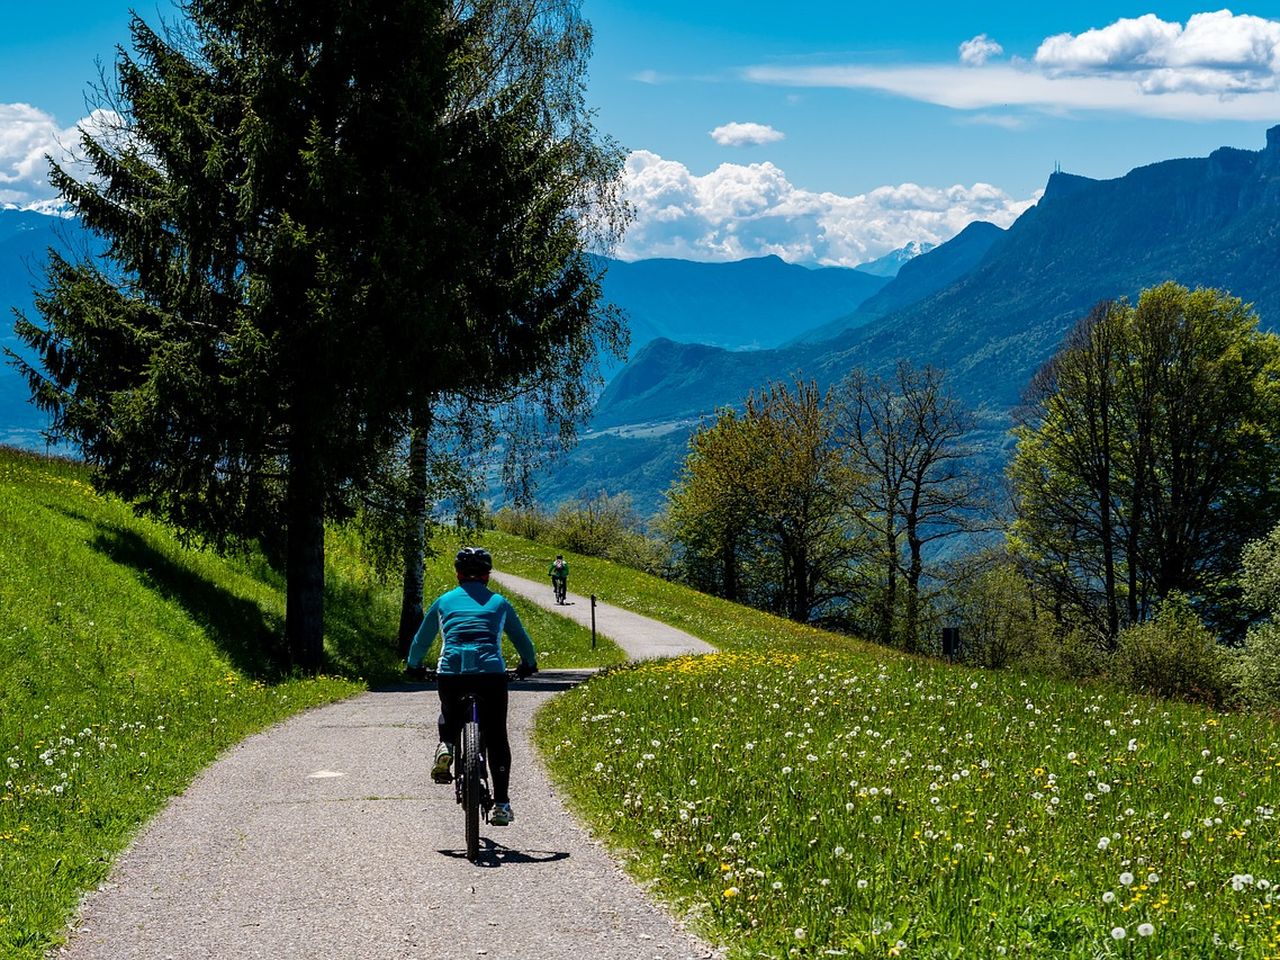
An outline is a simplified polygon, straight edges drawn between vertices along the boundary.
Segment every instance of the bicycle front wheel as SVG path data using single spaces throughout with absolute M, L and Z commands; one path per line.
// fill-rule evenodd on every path
M 481 749 L 479 723 L 471 721 L 464 725 L 462 739 L 462 768 L 467 858 L 472 861 L 477 860 L 479 855 L 479 832 L 481 777 Z

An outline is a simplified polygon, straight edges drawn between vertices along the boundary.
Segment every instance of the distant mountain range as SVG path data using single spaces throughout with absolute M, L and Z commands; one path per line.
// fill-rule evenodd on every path
M 604 297 L 625 309 L 629 319 L 633 354 L 653 339 L 664 338 L 679 342 L 708 344 L 728 349 L 775 347 L 814 327 L 851 312 L 890 281 L 888 277 L 868 274 L 860 269 L 831 267 L 812 269 L 769 256 L 732 262 L 711 263 L 669 259 L 630 261 L 596 258 L 606 269 L 602 282 Z
M 1222 148 L 1208 157 L 1163 161 L 1105 182 L 1056 172 L 1039 202 L 1006 230 L 977 222 L 935 249 L 905 248 L 894 276 L 876 276 L 861 269 L 811 269 L 768 257 L 718 265 L 670 260 L 605 263 L 604 294 L 627 310 L 632 326 L 632 358 L 607 384 L 582 445 L 541 479 L 540 497 L 550 505 L 583 491 L 631 492 L 641 513 L 657 510 L 685 452 L 689 431 L 720 406 L 740 403 L 750 390 L 797 374 L 831 384 L 856 367 L 882 371 L 901 358 L 947 369 L 955 392 L 982 415 L 988 444 L 997 460 L 1010 408 L 1035 370 L 1054 352 L 1068 328 L 1099 299 L 1129 295 L 1165 280 L 1225 288 L 1254 305 L 1268 328 L 1280 326 L 1280 125 L 1268 131 L 1263 151 Z M 31 310 L 31 287 L 39 283 L 45 248 L 86 243 L 73 220 L 0 209 L 0 305 Z M 45 418 L 28 405 L 26 387 L 11 368 L 0 366 L 0 441 L 35 446 Z M 15 347 L 11 321 L 0 322 L 0 343 Z
M 797 372 L 825 384 L 838 380 L 855 367 L 881 371 L 900 358 L 947 369 L 955 393 L 985 416 L 992 445 L 1002 442 L 1001 424 L 1035 370 L 1050 357 L 1071 325 L 1099 299 L 1133 295 L 1170 278 L 1186 285 L 1222 287 L 1253 304 L 1268 329 L 1280 326 L 1280 128 L 1268 130 L 1265 149 L 1253 152 L 1223 147 L 1206 158 L 1170 160 L 1135 169 L 1122 178 L 1101 181 L 1055 172 L 1041 200 L 1006 230 L 976 223 L 952 240 L 906 264 L 895 279 L 853 311 L 774 350 L 734 351 L 658 339 L 639 351 L 606 388 L 596 408 L 592 434 L 542 489 L 548 502 L 585 489 L 629 490 L 642 510 L 655 508 L 678 469 L 682 448 L 677 439 L 721 405 L 740 403 L 750 389 Z
M 86 235 L 74 221 L 37 212 L 12 209 L 0 209 L 0 346 L 20 352 L 24 351 L 13 331 L 14 309 L 29 314 L 33 311 L 33 290 L 42 283 L 43 268 L 48 248 L 70 250 L 86 243 Z M 8 363 L 0 362 L 0 443 L 33 448 L 43 446 L 38 432 L 47 427 L 48 417 L 29 403 L 29 392 L 25 382 Z

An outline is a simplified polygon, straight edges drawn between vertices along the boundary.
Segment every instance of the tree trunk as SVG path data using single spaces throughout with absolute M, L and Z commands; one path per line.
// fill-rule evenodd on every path
M 324 495 L 319 466 L 309 443 L 296 433 L 291 448 L 288 484 L 286 578 L 286 641 L 292 663 L 309 673 L 318 673 L 323 664 L 324 612 Z
M 722 589 L 724 597 L 731 601 L 737 601 L 739 597 L 739 589 L 736 550 L 736 537 L 731 536 L 726 537 L 722 549 Z
M 411 431 L 409 461 L 410 492 L 406 502 L 405 518 L 404 567 L 401 610 L 398 634 L 398 653 L 401 658 L 407 656 L 414 637 L 423 619 L 423 597 L 425 572 L 426 526 L 429 508 L 427 493 L 428 475 L 428 439 L 432 418 L 428 411 L 420 423 L 416 423 Z
M 885 546 L 886 576 L 885 592 L 882 601 L 880 632 L 881 643 L 888 646 L 893 644 L 893 631 L 896 608 L 898 557 L 897 535 L 895 530 L 896 520 L 895 516 L 891 510 L 886 515 L 886 542 Z

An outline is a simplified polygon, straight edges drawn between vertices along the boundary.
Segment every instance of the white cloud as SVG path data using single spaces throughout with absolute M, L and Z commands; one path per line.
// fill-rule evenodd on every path
M 118 125 L 118 115 L 99 109 L 69 128 L 60 127 L 53 116 L 26 103 L 0 104 L 0 205 L 45 209 L 55 198 L 55 191 L 49 183 L 47 154 L 74 172 L 80 169 L 72 152 L 78 147 L 81 126 L 90 129 L 96 136 L 103 137 Z
M 962 43 L 959 48 L 959 55 L 961 62 L 971 66 L 983 66 L 991 57 L 1003 54 L 1003 47 L 984 33 L 976 36 Z
M 1024 64 L 998 64 L 977 69 L 953 65 L 922 65 L 886 67 L 856 65 L 804 67 L 759 66 L 746 69 L 745 77 L 756 82 L 799 87 L 829 87 L 877 90 L 960 110 L 977 110 L 1005 107 L 1029 107 L 1049 111 L 1072 110 L 1111 112 L 1177 119 L 1273 121 L 1280 116 L 1280 93 L 1273 91 L 1226 98 L 1191 90 L 1172 90 L 1156 97 L 1130 76 L 1108 75 L 1072 75 L 1052 76 Z
M 731 122 L 717 127 L 709 132 L 712 139 L 721 146 L 737 146 L 761 145 L 785 140 L 785 134 L 768 125 L 751 122 Z
M 774 254 L 790 261 L 851 266 L 873 259 L 912 241 L 943 243 L 974 220 L 988 220 L 1006 226 L 1038 199 L 1018 200 L 990 184 L 937 188 L 909 183 L 883 187 L 854 196 L 804 190 L 790 183 L 783 171 L 772 163 L 723 164 L 704 176 L 695 175 L 681 163 L 665 159 L 647 150 L 630 154 L 624 171 L 624 190 L 637 215 L 616 254 L 624 259 L 671 257 L 718 262 Z
M 1235 94 L 1277 90 L 1280 73 L 1280 22 L 1223 10 L 1192 15 L 1184 26 L 1150 14 L 1134 19 L 1121 19 L 1105 27 L 1075 35 L 1061 34 L 1045 39 L 1035 54 L 1036 65 L 1054 74 L 1119 74 L 1133 76 L 1146 93 L 1195 92 L 1212 95 Z
M 1100 28 L 1045 38 L 1030 63 L 1015 56 L 1010 63 L 986 63 L 998 45 L 983 33 L 960 45 L 961 66 L 955 64 L 791 66 L 755 66 L 743 71 L 747 80 L 793 87 L 839 87 L 877 90 L 961 110 L 1026 107 L 1048 111 L 1076 110 L 1101 111 L 1175 119 L 1273 121 L 1280 116 L 1280 21 L 1222 11 L 1193 14 L 1185 24 L 1163 20 L 1154 14 L 1122 19 Z

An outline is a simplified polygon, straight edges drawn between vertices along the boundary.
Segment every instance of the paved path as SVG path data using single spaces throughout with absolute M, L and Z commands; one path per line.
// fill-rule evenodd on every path
M 438 703 L 433 687 L 417 685 L 372 692 L 295 717 L 229 750 L 149 824 L 115 864 L 110 881 L 83 901 L 76 931 L 56 956 L 80 960 L 427 960 L 484 956 L 498 960 L 687 960 L 715 955 L 657 908 L 568 814 L 533 751 L 529 734 L 534 711 L 549 697 L 587 678 L 589 671 L 547 671 L 511 688 L 509 725 L 513 752 L 512 797 L 518 820 L 507 828 L 482 827 L 482 862 L 471 865 L 461 853 L 463 825 L 452 788 L 433 785 L 428 775 Z M 711 649 L 687 636 L 611 607 L 596 607 L 601 629 L 635 658 Z M 585 606 L 554 607 L 548 587 L 503 575 L 503 586 L 573 617 Z
M 715 652 L 715 648 L 690 634 L 662 623 L 618 607 L 597 602 L 596 621 L 598 632 L 612 640 L 633 660 Z M 496 570 L 492 577 L 498 591 L 508 590 L 587 627 L 591 627 L 591 611 L 590 598 L 568 592 L 565 605 L 555 605 L 549 579 L 543 583 Z

